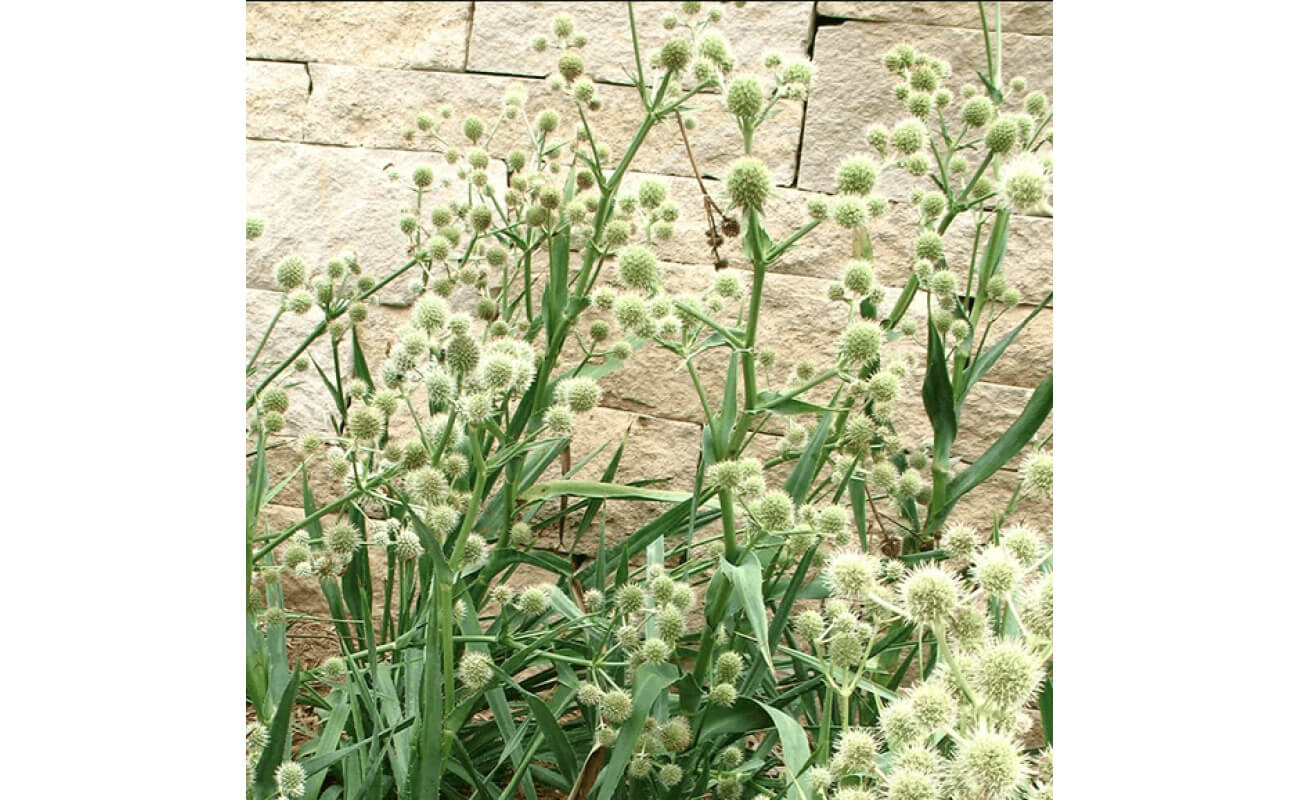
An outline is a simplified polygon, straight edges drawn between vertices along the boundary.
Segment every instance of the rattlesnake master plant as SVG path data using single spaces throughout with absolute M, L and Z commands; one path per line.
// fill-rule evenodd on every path
M 1020 299 L 1003 268 L 1012 212 L 1051 213 L 1048 98 L 1017 80 L 1003 87 L 997 23 L 987 35 L 988 73 L 953 92 L 947 62 L 902 43 L 883 55 L 883 74 L 897 80 L 898 119 L 864 122 L 864 146 L 837 169 L 835 197 L 809 199 L 806 225 L 769 233 L 763 212 L 779 191 L 752 146 L 775 107 L 804 99 L 816 80 L 808 61 L 769 52 L 761 74 L 738 74 L 719 9 L 687 3 L 662 21 L 671 36 L 656 53 L 642 51 L 631 6 L 629 66 L 645 115 L 628 143 L 600 139 L 600 92 L 586 74 L 583 33 L 563 14 L 530 45 L 556 54 L 554 84 L 563 106 L 531 110 L 523 88 L 510 86 L 494 119 L 458 115 L 451 107 L 416 113 L 409 140 L 430 150 L 428 162 L 395 174 L 412 198 L 394 221 L 409 243 L 398 268 L 369 271 L 395 254 L 347 252 L 319 267 L 289 256 L 274 271 L 284 299 L 247 364 L 250 455 L 247 540 L 248 787 L 252 798 L 515 796 L 722 798 L 765 796 L 842 800 L 1051 797 L 1052 576 L 1049 537 L 1016 516 L 1021 503 L 1051 502 L 1052 454 L 1032 438 L 1052 406 L 1050 377 L 990 449 L 964 467 L 950 454 L 967 394 L 1049 298 L 1000 340 L 988 343 L 990 327 Z M 694 492 L 615 482 L 624 443 L 574 453 L 571 437 L 602 400 L 600 380 L 639 348 L 659 348 L 682 362 L 704 417 Z M 701 293 L 674 288 L 657 253 L 694 197 L 671 197 L 664 182 L 647 178 L 632 192 L 622 182 L 649 130 L 667 124 L 689 142 L 694 108 L 717 103 L 731 114 L 743 143 L 704 210 L 719 272 Z M 776 342 L 758 338 L 766 273 L 821 224 L 845 228 L 844 270 L 825 301 L 844 327 L 832 353 L 774 376 Z M 914 180 L 912 275 L 887 314 L 871 238 L 892 204 L 877 188 L 891 170 Z M 329 434 L 302 436 L 300 468 L 272 486 L 267 461 L 308 381 L 319 381 L 334 407 Z M 309 621 L 332 625 L 340 650 L 316 665 L 290 667 L 286 632 Z M 660 514 L 616 544 L 606 539 L 604 504 L 631 499 L 662 504 Z M 1020 473 L 1003 512 L 983 518 L 958 501 L 1004 466 Z M 378 293 L 408 309 L 385 354 L 363 347 Z M 261 358 L 284 314 L 309 315 L 317 324 L 283 361 Z M 535 544 L 552 527 L 600 540 L 595 559 L 579 564 Z M 900 409 L 919 391 L 932 427 L 930 441 L 909 441 L 896 426 Z M 263 512 L 292 481 L 301 485 L 303 519 L 283 528 Z M 531 146 L 505 155 L 505 183 L 494 177 L 489 147 L 501 130 L 524 130 Z M 976 233 L 969 256 L 944 235 L 958 215 L 971 214 Z M 285 607 L 284 596 L 318 588 L 324 611 Z M 717 247 L 737 236 L 745 262 L 732 269 Z M 701 355 L 721 352 L 726 374 L 701 376 Z M 586 464 L 604 465 L 602 481 L 572 478 Z M 547 579 L 510 580 L 522 565 Z M 247 238 L 265 235 L 264 222 L 248 220 Z M 759 431 L 784 433 L 764 451 Z

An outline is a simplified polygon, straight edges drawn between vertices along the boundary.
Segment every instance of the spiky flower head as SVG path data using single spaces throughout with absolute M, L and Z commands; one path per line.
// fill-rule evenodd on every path
M 981 731 L 967 739 L 959 740 L 953 759 L 951 777 L 955 786 L 963 796 L 988 798 L 988 800 L 1004 800 L 1012 796 L 1024 783 L 1027 777 L 1027 770 L 1024 759 L 1011 735 L 996 731 Z
M 851 292 L 860 295 L 866 295 L 871 289 L 875 281 L 874 271 L 870 261 L 856 259 L 849 262 L 843 273 L 842 280 L 844 287 Z
M 670 592 L 669 603 L 658 610 L 658 630 L 663 639 L 671 644 L 676 642 L 685 631 L 685 621 L 681 611 L 676 606 L 671 604 L 672 596 Z M 673 585 L 674 592 L 677 586 Z
M 732 683 L 726 682 L 718 682 L 711 687 L 709 693 L 709 699 L 711 703 L 721 706 L 725 708 L 729 708 L 735 703 L 738 698 L 738 693 L 736 688 Z
M 824 631 L 824 621 L 818 612 L 811 610 L 801 612 L 795 616 L 792 625 L 794 632 L 799 636 L 810 643 L 819 639 Z
M 546 611 L 550 604 L 553 587 L 545 584 L 535 584 L 523 589 L 518 598 L 518 606 L 523 613 L 529 616 L 541 615 Z
M 619 274 L 624 284 L 633 289 L 649 293 L 656 290 L 660 282 L 660 276 L 658 262 L 653 252 L 642 245 L 632 245 L 621 250 L 618 257 Z
M 1026 628 L 1031 634 L 1046 640 L 1051 640 L 1053 629 L 1053 574 L 1048 572 L 1027 588 L 1020 600 L 1021 616 Z
M 666 763 L 659 766 L 659 780 L 667 787 L 672 787 L 677 785 L 683 779 L 683 771 L 681 767 L 673 763 Z
M 977 654 L 972 682 L 977 692 L 983 697 L 1006 710 L 1015 710 L 1024 705 L 1034 695 L 1043 676 L 1036 659 L 1026 648 L 1021 640 L 1003 640 L 987 647 Z
M 865 600 L 875 586 L 875 576 L 878 569 L 878 562 L 872 557 L 864 553 L 853 551 L 842 551 L 832 557 L 827 571 L 827 575 L 831 593 L 835 597 L 853 600 Z
M 727 174 L 726 181 L 727 192 L 733 203 L 745 210 L 760 210 L 773 191 L 770 174 L 762 161 L 752 156 L 745 156 L 733 162 Z
M 594 409 L 599 402 L 602 394 L 600 387 L 593 379 L 584 377 L 575 377 L 562 380 L 556 385 L 555 396 L 557 402 L 564 402 L 574 411 L 578 413 L 585 413 Z
M 321 666 L 321 675 L 325 680 L 333 682 L 340 682 L 347 676 L 347 668 L 344 660 L 340 657 L 335 656 L 327 659 Z
M 740 654 L 733 651 L 725 651 L 719 655 L 714 667 L 714 674 L 717 680 L 733 684 L 739 677 L 744 667 L 744 659 Z
M 739 118 L 743 120 L 751 120 L 757 117 L 762 110 L 767 94 L 757 77 L 753 75 L 742 75 L 733 80 L 728 90 L 726 101 L 728 109 Z
M 910 619 L 916 622 L 933 626 L 941 623 L 951 615 L 957 606 L 959 594 L 956 579 L 953 574 L 942 566 L 927 565 L 914 568 L 903 582 L 900 592 L 904 610 Z
M 596 684 L 586 681 L 582 681 L 579 685 L 576 694 L 576 699 L 582 705 L 590 707 L 598 705 L 603 697 L 603 693 Z
M 1040 90 L 1036 90 L 1026 96 L 1024 102 L 1024 108 L 1027 113 L 1036 118 L 1040 118 L 1044 116 L 1048 109 L 1048 104 L 1046 95 Z
M 410 530 L 402 530 L 395 539 L 394 550 L 398 557 L 403 560 L 411 560 L 419 558 L 425 552 L 418 535 Z
M 975 557 L 973 565 L 975 582 L 993 595 L 1000 597 L 1006 597 L 1018 586 L 1023 577 L 1023 567 L 1008 549 L 1000 545 L 986 548 Z
M 1004 207 L 1019 212 L 1029 212 L 1037 209 L 1051 191 L 1051 185 L 1041 159 L 1033 153 L 1020 153 L 1008 166 L 1003 174 L 999 189 L 999 203 Z
M 648 637 L 642 644 L 640 651 L 641 658 L 647 663 L 658 663 L 666 661 L 671 656 L 671 649 L 667 643 L 662 639 L 658 637 Z
M 835 204 L 833 212 L 835 220 L 840 226 L 849 229 L 856 229 L 862 227 L 866 222 L 868 214 L 863 200 L 856 196 L 851 195 L 838 198 Z
M 864 154 L 854 154 L 841 162 L 836 175 L 836 190 L 841 193 L 863 196 L 867 195 L 876 184 L 879 168 L 875 162 Z
M 359 542 L 359 538 L 357 530 L 349 521 L 341 520 L 330 527 L 325 533 L 325 541 L 328 549 L 340 556 L 350 555 L 356 548 Z
M 960 522 L 954 522 L 948 526 L 941 538 L 941 545 L 951 558 L 962 560 L 967 560 L 971 557 L 979 543 L 978 533 L 974 527 L 966 523 Z
M 840 350 L 843 357 L 851 364 L 868 364 L 878 359 L 884 339 L 884 333 L 879 324 L 872 321 L 855 322 L 845 329 L 841 337 Z
M 990 151 L 999 154 L 1009 152 L 1016 143 L 1019 133 L 1015 117 L 1003 116 L 993 122 L 985 137 L 985 142 Z
M 566 51 L 560 55 L 557 64 L 557 70 L 562 77 L 567 81 L 571 83 L 582 74 L 585 68 L 585 63 L 583 58 L 579 52 L 571 49 Z
M 1016 524 L 1003 529 L 1000 536 L 1000 543 L 1023 565 L 1028 567 L 1038 560 L 1043 544 L 1042 539 L 1037 530 L 1028 525 Z
M 659 53 L 659 59 L 662 66 L 669 72 L 682 72 L 690 63 L 692 55 L 690 41 L 683 36 L 675 36 L 665 42 Z
M 491 659 L 486 653 L 472 650 L 466 650 L 462 657 L 458 669 L 458 674 L 461 680 L 470 691 L 476 692 L 486 687 L 492 679 L 493 671 Z
M 917 153 L 924 147 L 927 138 L 924 124 L 915 119 L 906 119 L 895 124 L 891 137 L 891 141 L 895 150 L 902 155 L 909 155 Z
M 957 711 L 956 705 L 952 697 L 938 681 L 929 680 L 913 688 L 909 698 L 917 719 L 927 731 L 927 733 L 947 728 L 955 722 Z
M 691 738 L 690 724 L 684 717 L 676 716 L 671 718 L 660 727 L 661 741 L 665 750 L 671 753 L 683 752 L 690 744 Z
M 604 693 L 599 703 L 599 709 L 602 716 L 608 721 L 617 724 L 624 722 L 632 713 L 632 699 L 630 694 L 622 689 L 616 688 Z
M 282 289 L 288 291 L 302 286 L 306 279 L 308 270 L 305 262 L 296 256 L 291 256 L 282 260 L 275 269 L 275 282 Z
M 900 700 L 892 703 L 882 710 L 879 717 L 879 725 L 883 736 L 893 749 L 902 749 L 908 746 L 921 743 L 926 735 L 925 727 L 918 717 L 910 700 Z
M 286 798 L 299 798 L 304 796 L 306 774 L 304 768 L 296 762 L 289 760 L 279 765 L 274 772 L 274 777 L 278 792 Z
M 831 764 L 831 771 L 839 776 L 868 773 L 873 769 L 880 744 L 873 731 L 859 727 L 849 727 L 842 731 L 836 744 Z
M 828 653 L 831 663 L 837 667 L 848 670 L 856 670 L 860 665 L 865 653 L 861 639 L 855 631 L 844 631 L 831 636 L 828 647 Z
M 772 531 L 788 529 L 793 526 L 794 518 L 794 506 L 792 498 L 782 490 L 774 489 L 764 493 L 753 507 L 755 521 L 766 530 Z

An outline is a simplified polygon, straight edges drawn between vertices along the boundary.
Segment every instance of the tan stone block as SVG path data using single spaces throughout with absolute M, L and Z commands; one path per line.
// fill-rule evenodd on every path
M 553 47 L 539 54 L 529 46 L 535 36 L 544 35 L 552 42 L 551 20 L 560 11 L 572 15 L 577 33 L 586 35 L 588 42 L 582 50 L 587 73 L 597 81 L 632 84 L 636 69 L 626 3 L 592 2 L 564 5 L 536 2 L 513 2 L 509 3 L 483 3 L 476 6 L 467 67 L 472 71 L 541 76 L 553 73 L 559 52 Z M 812 36 L 813 2 L 761 2 L 738 7 L 732 3 L 723 7 L 724 20 L 711 28 L 726 36 L 734 48 L 738 72 L 763 72 L 763 53 L 770 49 L 791 56 L 805 55 Z M 677 2 L 639 2 L 635 4 L 637 36 L 645 68 L 649 70 L 649 60 L 669 37 L 684 30 L 666 31 L 661 23 L 665 13 L 674 13 L 683 24 L 687 19 Z
M 817 15 L 874 22 L 889 22 L 982 29 L 979 4 L 974 2 L 829 2 L 817 2 Z M 1039 35 L 1052 35 L 1052 2 L 1003 2 L 998 4 L 1001 10 L 1001 23 L 1003 31 Z M 985 6 L 989 29 L 993 31 L 995 19 L 992 4 Z
M 303 137 L 309 142 L 403 149 L 433 149 L 434 138 L 421 134 L 408 141 L 403 134 L 413 128 L 416 115 L 449 103 L 456 114 L 444 127 L 443 138 L 462 150 L 470 146 L 459 130 L 464 117 L 473 114 L 493 125 L 500 115 L 502 93 L 508 85 L 518 84 L 528 89 L 527 116 L 532 121 L 544 107 L 561 112 L 560 134 L 567 138 L 580 120 L 570 101 L 540 80 L 477 75 L 437 74 L 320 64 L 312 66 L 313 90 Z M 697 164 L 704 175 L 721 176 L 744 147 L 738 130 L 718 96 L 705 96 L 695 103 L 699 125 L 689 139 Z M 793 181 L 801 124 L 801 104 L 781 102 L 756 139 L 754 153 L 768 164 L 775 182 L 784 185 Z M 587 116 L 599 142 L 608 144 L 616 164 L 644 118 L 639 96 L 631 86 L 602 86 L 603 109 Z M 636 170 L 685 176 L 693 174 L 676 124 L 662 123 L 650 131 L 632 164 Z M 503 158 L 511 149 L 528 146 L 529 133 L 522 119 L 503 121 L 489 147 L 493 156 Z
M 297 140 L 301 138 L 309 93 L 310 79 L 303 64 L 246 61 L 246 136 L 257 138 Z
M 457 169 L 436 153 L 328 147 L 289 143 L 249 141 L 246 145 L 248 215 L 261 217 L 267 226 L 263 235 L 247 244 L 246 281 L 248 286 L 272 290 L 275 265 L 292 254 L 303 258 L 314 272 L 322 269 L 327 262 L 348 248 L 356 251 L 364 271 L 381 279 L 405 264 L 410 257 L 408 239 L 398 228 L 401 215 L 415 206 L 409 175 L 417 165 L 432 165 L 436 181 L 424 198 L 421 218 L 427 223 L 427 212 L 434 204 L 462 196 L 463 184 L 455 189 L 442 187 L 442 180 L 454 180 Z M 403 275 L 376 295 L 382 302 L 406 302 L 408 277 Z M 493 161 L 489 166 L 489 178 L 500 191 L 504 186 L 504 164 Z M 400 179 L 390 180 L 389 171 L 395 171 Z
M 246 4 L 246 51 L 248 58 L 352 64 L 415 69 L 464 69 L 472 6 L 470 2 L 251 2 Z
M 949 519 L 970 522 L 986 535 L 990 532 L 995 516 L 1003 514 L 1018 482 L 1017 472 L 1009 469 L 1001 469 L 961 498 L 951 514 Z M 1015 510 L 1003 524 L 1024 524 L 1033 526 L 1049 538 L 1053 525 L 1053 503 L 1045 497 L 1019 501 Z
M 906 115 L 893 95 L 894 78 L 880 63 L 880 56 L 897 42 L 910 42 L 922 51 L 950 61 L 954 74 L 946 83 L 954 92 L 965 83 L 979 83 L 975 73 L 988 71 L 982 33 L 977 30 L 891 23 L 877 24 L 847 22 L 841 25 L 819 27 L 815 47 L 816 59 L 821 71 L 813 86 L 808 103 L 799 171 L 799 188 L 832 192 L 836 168 L 846 155 L 867 149 L 863 136 L 869 124 L 880 123 L 889 126 Z M 1008 33 L 1004 34 L 1003 76 L 1025 75 L 1030 88 L 1052 93 L 1052 38 Z M 931 188 L 895 169 L 884 172 L 877 190 L 895 199 L 907 199 L 914 187 Z M 1008 107 L 1017 111 L 1020 97 L 1011 97 Z
M 1033 388 L 1053 373 L 1053 328 L 1052 309 L 1044 308 L 1035 318 L 1026 325 L 984 378 L 988 382 Z M 1009 310 L 994 322 L 988 335 L 986 349 L 992 345 L 1022 322 L 1033 310 L 1033 306 L 1021 305 Z

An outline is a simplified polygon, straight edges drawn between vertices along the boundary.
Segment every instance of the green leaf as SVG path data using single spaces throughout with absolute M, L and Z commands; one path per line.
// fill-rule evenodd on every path
M 726 734 L 745 734 L 765 728 L 769 724 L 770 718 L 766 711 L 756 702 L 748 698 L 741 697 L 729 709 L 715 704 L 710 704 L 703 715 L 696 741 L 705 742 L 711 739 Z
M 571 744 L 560 727 L 552 711 L 541 698 L 531 693 L 524 692 L 525 698 L 541 732 L 545 737 L 563 777 L 571 783 L 576 780 L 577 772 L 576 757 Z
M 275 769 L 290 755 L 290 718 L 299 679 L 299 671 L 296 666 L 294 671 L 279 698 L 269 730 L 268 742 L 258 763 L 255 774 L 255 797 L 259 800 L 273 796 L 276 788 L 274 776 Z
M 761 563 L 751 551 L 740 565 L 734 565 L 724 559 L 720 562 L 721 569 L 739 595 L 740 601 L 761 652 L 771 672 L 775 674 L 769 643 L 768 632 L 769 622 L 765 611 Z
M 902 292 L 884 325 L 887 330 L 891 330 L 899 324 L 913 300 L 919 286 L 919 281 L 916 275 L 912 275 L 908 279 Z
M 831 412 L 829 408 L 792 397 L 788 397 L 782 393 L 768 390 L 758 393 L 756 411 L 770 410 L 778 414 L 791 415 Z
M 1052 728 L 1053 724 L 1053 686 L 1052 681 L 1049 677 L 1044 683 L 1039 695 L 1038 704 L 1043 735 L 1045 743 L 1050 746 L 1053 740 Z
M 942 339 L 932 322 L 928 327 L 929 337 L 927 356 L 927 370 L 922 389 L 923 402 L 934 432 L 934 449 L 936 453 L 948 453 L 956 433 L 957 426 L 952 389 L 949 379 Z
M 797 785 L 800 792 L 790 795 L 798 800 L 804 800 L 813 796 L 806 770 L 811 760 L 811 753 L 806 732 L 798 722 L 784 712 L 760 702 L 759 704 L 767 713 L 775 726 L 782 745 L 782 759 L 785 766 L 785 777 L 792 782 L 778 798 L 790 793 L 790 788 Z
M 641 666 L 635 676 L 633 686 L 634 701 L 632 715 L 623 724 L 609 760 L 597 778 L 599 789 L 596 800 L 609 800 L 622 783 L 622 777 L 642 730 L 650 708 L 661 692 L 668 688 L 680 675 L 675 665 L 661 663 Z
M 373 390 L 374 384 L 365 359 L 364 353 L 359 340 L 356 327 L 353 326 L 351 334 L 352 354 L 352 365 L 354 377 L 363 381 L 369 389 Z
M 560 480 L 537 483 L 519 495 L 518 502 L 522 504 L 548 500 L 563 496 L 571 496 L 610 499 L 649 500 L 677 503 L 691 499 L 690 492 L 660 490 L 593 481 Z
M 1012 458 L 1016 456 L 1032 438 L 1052 409 L 1053 395 L 1053 378 L 1049 376 L 1034 391 L 1020 415 L 992 446 L 972 464 L 955 477 L 949 485 L 944 507 L 927 524 L 927 532 L 936 530 L 951 511 L 958 499 L 992 475 Z
M 823 464 L 824 455 L 823 450 L 834 414 L 829 412 L 823 415 L 820 423 L 797 462 L 795 467 L 784 484 L 784 489 L 793 499 L 796 505 L 803 504 L 814 479 Z

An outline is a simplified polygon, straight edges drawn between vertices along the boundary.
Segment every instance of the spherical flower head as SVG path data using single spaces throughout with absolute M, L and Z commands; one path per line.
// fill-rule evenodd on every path
M 829 539 L 835 539 L 842 535 L 847 529 L 849 518 L 848 511 L 842 506 L 832 505 L 819 510 L 815 522 L 817 531 L 820 535 Z
M 841 193 L 862 196 L 867 195 L 876 184 L 879 168 L 873 160 L 862 154 L 855 154 L 842 161 L 838 169 L 836 177 L 836 190 Z
M 486 559 L 488 551 L 487 542 L 483 537 L 477 534 L 471 534 L 466 537 L 463 553 L 464 565 L 474 565 L 480 563 Z
M 943 194 L 938 192 L 927 192 L 922 198 L 920 205 L 920 210 L 926 219 L 933 219 L 939 217 L 947 208 L 947 201 Z
M 739 487 L 744 478 L 739 462 L 732 460 L 715 462 L 706 469 L 704 481 L 706 486 L 729 490 L 733 490 Z
M 282 289 L 287 291 L 298 288 L 304 284 L 307 276 L 307 266 L 303 260 L 295 256 L 290 256 L 281 261 L 277 266 L 275 272 L 275 282 Z
M 994 121 L 985 136 L 985 143 L 991 152 L 999 154 L 1008 152 L 1014 147 L 1019 134 L 1017 124 L 1013 117 L 1003 116 Z
M 1047 573 L 1025 590 L 1020 600 L 1021 616 L 1027 630 L 1033 635 L 1046 640 L 1052 640 L 1054 602 L 1054 579 L 1052 573 Z
M 925 175 L 930 168 L 929 156 L 924 153 L 916 153 L 909 156 L 904 160 L 903 165 L 904 170 L 910 175 L 914 177 L 920 177 Z
M 518 600 L 519 608 L 525 615 L 532 616 L 542 615 L 550 605 L 552 590 L 550 585 L 536 584 L 525 588 L 520 594 Z
M 473 692 L 480 691 L 488 685 L 493 676 L 493 669 L 490 657 L 484 652 L 467 650 L 462 657 L 458 669 L 458 674 L 461 680 L 468 689 Z
M 1000 544 L 1008 550 L 1020 564 L 1028 567 L 1037 561 L 1041 553 L 1043 543 L 1038 531 L 1029 526 L 1023 525 L 1014 525 L 1001 530 Z
M 588 681 L 582 681 L 579 685 L 576 694 L 577 701 L 582 705 L 590 707 L 598 706 L 603 696 L 603 692 L 595 684 Z
M 870 261 L 863 260 L 854 260 L 849 262 L 843 273 L 842 282 L 845 288 L 849 291 L 859 295 L 865 295 L 870 291 L 874 283 L 874 271 Z
M 383 422 L 382 416 L 373 408 L 363 405 L 355 405 L 348 411 L 348 427 L 351 433 L 360 440 L 367 441 L 375 439 L 379 434 L 382 428 Z
M 614 596 L 615 606 L 619 613 L 625 615 L 631 614 L 641 610 L 645 606 L 646 598 L 645 592 L 641 587 L 631 584 L 625 584 L 616 590 Z
M 824 621 L 818 612 L 811 610 L 807 610 L 796 615 L 791 626 L 795 633 L 809 643 L 819 640 L 824 631 Z
M 619 254 L 618 259 L 619 275 L 624 284 L 633 289 L 649 293 L 655 291 L 660 282 L 659 265 L 653 252 L 640 244 L 624 248 Z
M 631 356 L 633 351 L 631 344 L 625 341 L 619 341 L 612 346 L 609 352 L 611 357 L 618 360 L 625 360 Z
M 249 216 L 246 220 L 246 240 L 251 241 L 259 237 L 263 234 L 265 227 L 263 219 Z
M 690 42 L 687 38 L 680 36 L 674 36 L 664 43 L 659 53 L 659 61 L 667 72 L 682 72 L 690 63 L 692 55 Z
M 691 738 L 690 724 L 684 717 L 676 716 L 671 718 L 660 727 L 661 741 L 665 750 L 671 753 L 683 752 L 690 744 Z
M 246 746 L 250 753 L 260 753 L 265 747 L 269 740 L 269 732 L 266 726 L 260 723 L 254 722 L 247 725 L 246 732 Z
M 638 649 L 641 641 L 640 632 L 638 626 L 631 624 L 623 624 L 616 632 L 615 640 L 619 647 L 629 651 L 634 651 Z
M 672 787 L 680 783 L 683 777 L 683 771 L 681 767 L 673 763 L 664 763 L 659 768 L 659 780 L 667 787 Z
M 727 192 L 732 201 L 746 211 L 753 210 L 760 210 L 773 191 L 770 174 L 761 160 L 747 156 L 733 162 L 727 174 L 726 180 Z
M 703 58 L 711 62 L 723 73 L 729 73 L 734 65 L 734 58 L 731 53 L 731 49 L 725 38 L 717 32 L 709 31 L 699 37 L 697 46 L 699 55 Z
M 924 231 L 918 237 L 914 245 L 914 252 L 917 258 L 935 262 L 939 261 L 944 255 L 944 248 L 942 239 L 938 233 L 933 231 Z
M 1050 183 L 1041 160 L 1033 153 L 1022 153 L 1013 160 L 1003 174 L 999 190 L 999 202 L 1001 206 L 1019 212 L 1027 212 L 1036 210 L 1050 192 Z
M 563 379 L 557 386 L 555 392 L 557 401 L 564 402 L 576 413 L 587 413 L 596 407 L 600 400 L 602 393 L 598 384 L 593 379 L 582 377 Z
M 889 403 L 896 398 L 900 390 L 900 381 L 894 373 L 889 371 L 880 371 L 873 375 L 867 383 L 867 394 L 874 401 L 878 403 Z
M 267 388 L 262 394 L 259 399 L 261 408 L 266 411 L 270 411 L 283 414 L 289 408 L 289 398 L 285 389 L 275 386 Z
M 729 299 L 738 299 L 741 295 L 743 290 L 741 282 L 738 276 L 729 272 L 719 273 L 715 278 L 713 288 L 714 292 L 720 296 Z
M 833 597 L 852 600 L 865 600 L 875 586 L 875 575 L 878 565 L 873 558 L 863 553 L 851 551 L 844 551 L 832 556 L 827 573 L 831 593 Z
M 611 723 L 618 724 L 628 719 L 632 711 L 632 696 L 624 690 L 616 688 L 604 693 L 599 703 L 599 709 L 603 718 Z
M 879 725 L 883 736 L 893 749 L 902 749 L 908 746 L 921 743 L 927 734 L 925 727 L 918 718 L 910 700 L 901 700 L 890 704 L 883 709 L 879 718 Z
M 938 681 L 929 680 L 913 689 L 909 698 L 916 717 L 927 733 L 944 729 L 955 723 L 958 708 L 952 697 Z
M 359 542 L 359 536 L 355 527 L 349 521 L 339 521 L 330 527 L 325 533 L 325 541 L 328 549 L 340 556 L 350 555 L 356 548 Z
M 792 498 L 782 490 L 776 489 L 764 493 L 753 508 L 755 520 L 760 526 L 769 531 L 786 530 L 793 526 L 794 518 L 794 506 Z
M 927 138 L 925 126 L 917 119 L 908 119 L 896 123 L 893 129 L 891 140 L 894 149 L 902 155 L 909 155 L 917 153 L 924 147 Z
M 638 188 L 637 198 L 641 207 L 652 210 L 658 208 L 667 198 L 667 186 L 662 182 L 655 179 L 645 179 Z
M 925 92 L 913 91 L 908 94 L 905 102 L 908 112 L 918 119 L 923 120 L 928 119 L 933 106 L 932 96 Z
M 742 75 L 733 80 L 729 88 L 726 100 L 728 110 L 743 120 L 752 120 L 760 114 L 766 100 L 766 92 L 757 77 L 752 75 Z
M 1042 118 L 1047 112 L 1048 108 L 1047 97 L 1042 91 L 1036 90 L 1025 97 L 1024 104 L 1024 108 L 1027 113 L 1036 118 Z
M 557 64 L 557 70 L 568 82 L 572 83 L 578 76 L 582 74 L 585 68 L 585 63 L 580 53 L 575 50 L 566 50 L 559 58 Z
M 937 625 L 945 621 L 957 607 L 959 594 L 956 577 L 944 567 L 932 565 L 915 567 L 905 579 L 900 590 L 904 610 L 911 621 L 932 626 Z
M 552 109 L 545 109 L 539 114 L 537 126 L 539 130 L 545 133 L 549 133 L 554 131 L 558 128 L 559 120 L 559 116 L 558 112 Z
M 951 777 L 953 783 L 963 796 L 987 798 L 991 800 L 1005 800 L 1013 795 L 1023 784 L 1027 777 L 1027 769 L 1018 747 L 1010 734 L 996 731 L 982 731 L 964 740 L 959 740 L 953 759 Z
M 669 604 L 662 607 L 658 612 L 658 629 L 663 639 L 671 644 L 676 642 L 685 632 L 685 621 L 681 611 L 676 606 L 671 604 L 672 598 L 670 593 Z M 672 589 L 676 591 L 676 585 Z
M 640 654 L 643 660 L 647 663 L 660 663 L 666 661 L 671 655 L 671 649 L 667 643 L 662 639 L 658 637 L 648 637 L 642 645 L 640 650 Z
M 1023 568 L 1009 550 L 1002 546 L 991 546 L 979 553 L 974 560 L 974 575 L 976 583 L 994 596 L 1006 597 L 1018 586 L 1023 577 Z
M 471 115 L 466 118 L 463 123 L 462 130 L 466 138 L 474 144 L 483 136 L 485 129 L 485 125 L 482 119 L 476 116 Z
M 856 632 L 842 632 L 831 636 L 828 647 L 828 655 L 832 664 L 842 669 L 849 670 L 856 670 L 861 664 L 865 653 L 862 642 Z
M 823 221 L 829 218 L 829 207 L 827 201 L 821 197 L 814 196 L 807 199 L 807 208 L 810 219 L 818 222 Z
M 732 683 L 726 682 L 715 683 L 709 690 L 709 702 L 725 708 L 730 708 L 735 703 L 738 698 L 738 693 L 736 688 Z
M 613 315 L 618 325 L 625 330 L 634 332 L 646 324 L 649 319 L 649 310 L 644 300 L 640 297 L 633 295 L 619 295 L 613 305 Z
M 787 62 L 781 72 L 781 79 L 784 84 L 800 84 L 806 87 L 810 87 L 814 77 L 815 70 L 814 66 L 809 60 L 799 59 Z
M 884 340 L 884 333 L 879 324 L 871 321 L 853 322 L 843 333 L 840 342 L 840 352 L 845 359 L 852 364 L 868 364 L 878 359 Z
M 417 559 L 423 554 L 424 549 L 417 534 L 409 530 L 403 530 L 397 537 L 394 546 L 394 550 L 400 560 L 407 561 Z
M 1034 695 L 1043 676 L 1036 659 L 1019 640 L 1004 640 L 986 648 L 977 655 L 975 668 L 971 681 L 978 695 L 1007 710 L 1015 710 L 1024 705 Z
M 994 112 L 993 104 L 987 97 L 980 95 L 973 95 L 963 104 L 960 114 L 963 123 L 973 128 L 980 128 L 987 124 L 992 117 Z
M 865 224 L 867 217 L 867 212 L 863 201 L 855 196 L 846 196 L 837 200 L 833 211 L 836 222 L 843 227 L 849 229 L 861 228 Z
M 277 788 L 280 794 L 287 798 L 301 798 L 305 793 L 305 785 L 306 773 L 301 765 L 290 760 L 284 762 L 275 770 L 274 775 Z
M 744 659 L 740 654 L 733 651 L 725 651 L 719 655 L 714 667 L 715 678 L 720 682 L 733 683 L 739 678 L 744 666 Z
M 841 776 L 845 775 L 869 773 L 873 769 L 880 744 L 874 733 L 869 728 L 851 727 L 842 731 L 836 744 L 832 764 L 832 771 Z
M 966 523 L 958 522 L 950 524 L 941 537 L 941 545 L 951 558 L 959 560 L 968 560 L 973 554 L 979 543 L 978 533 L 974 527 Z

